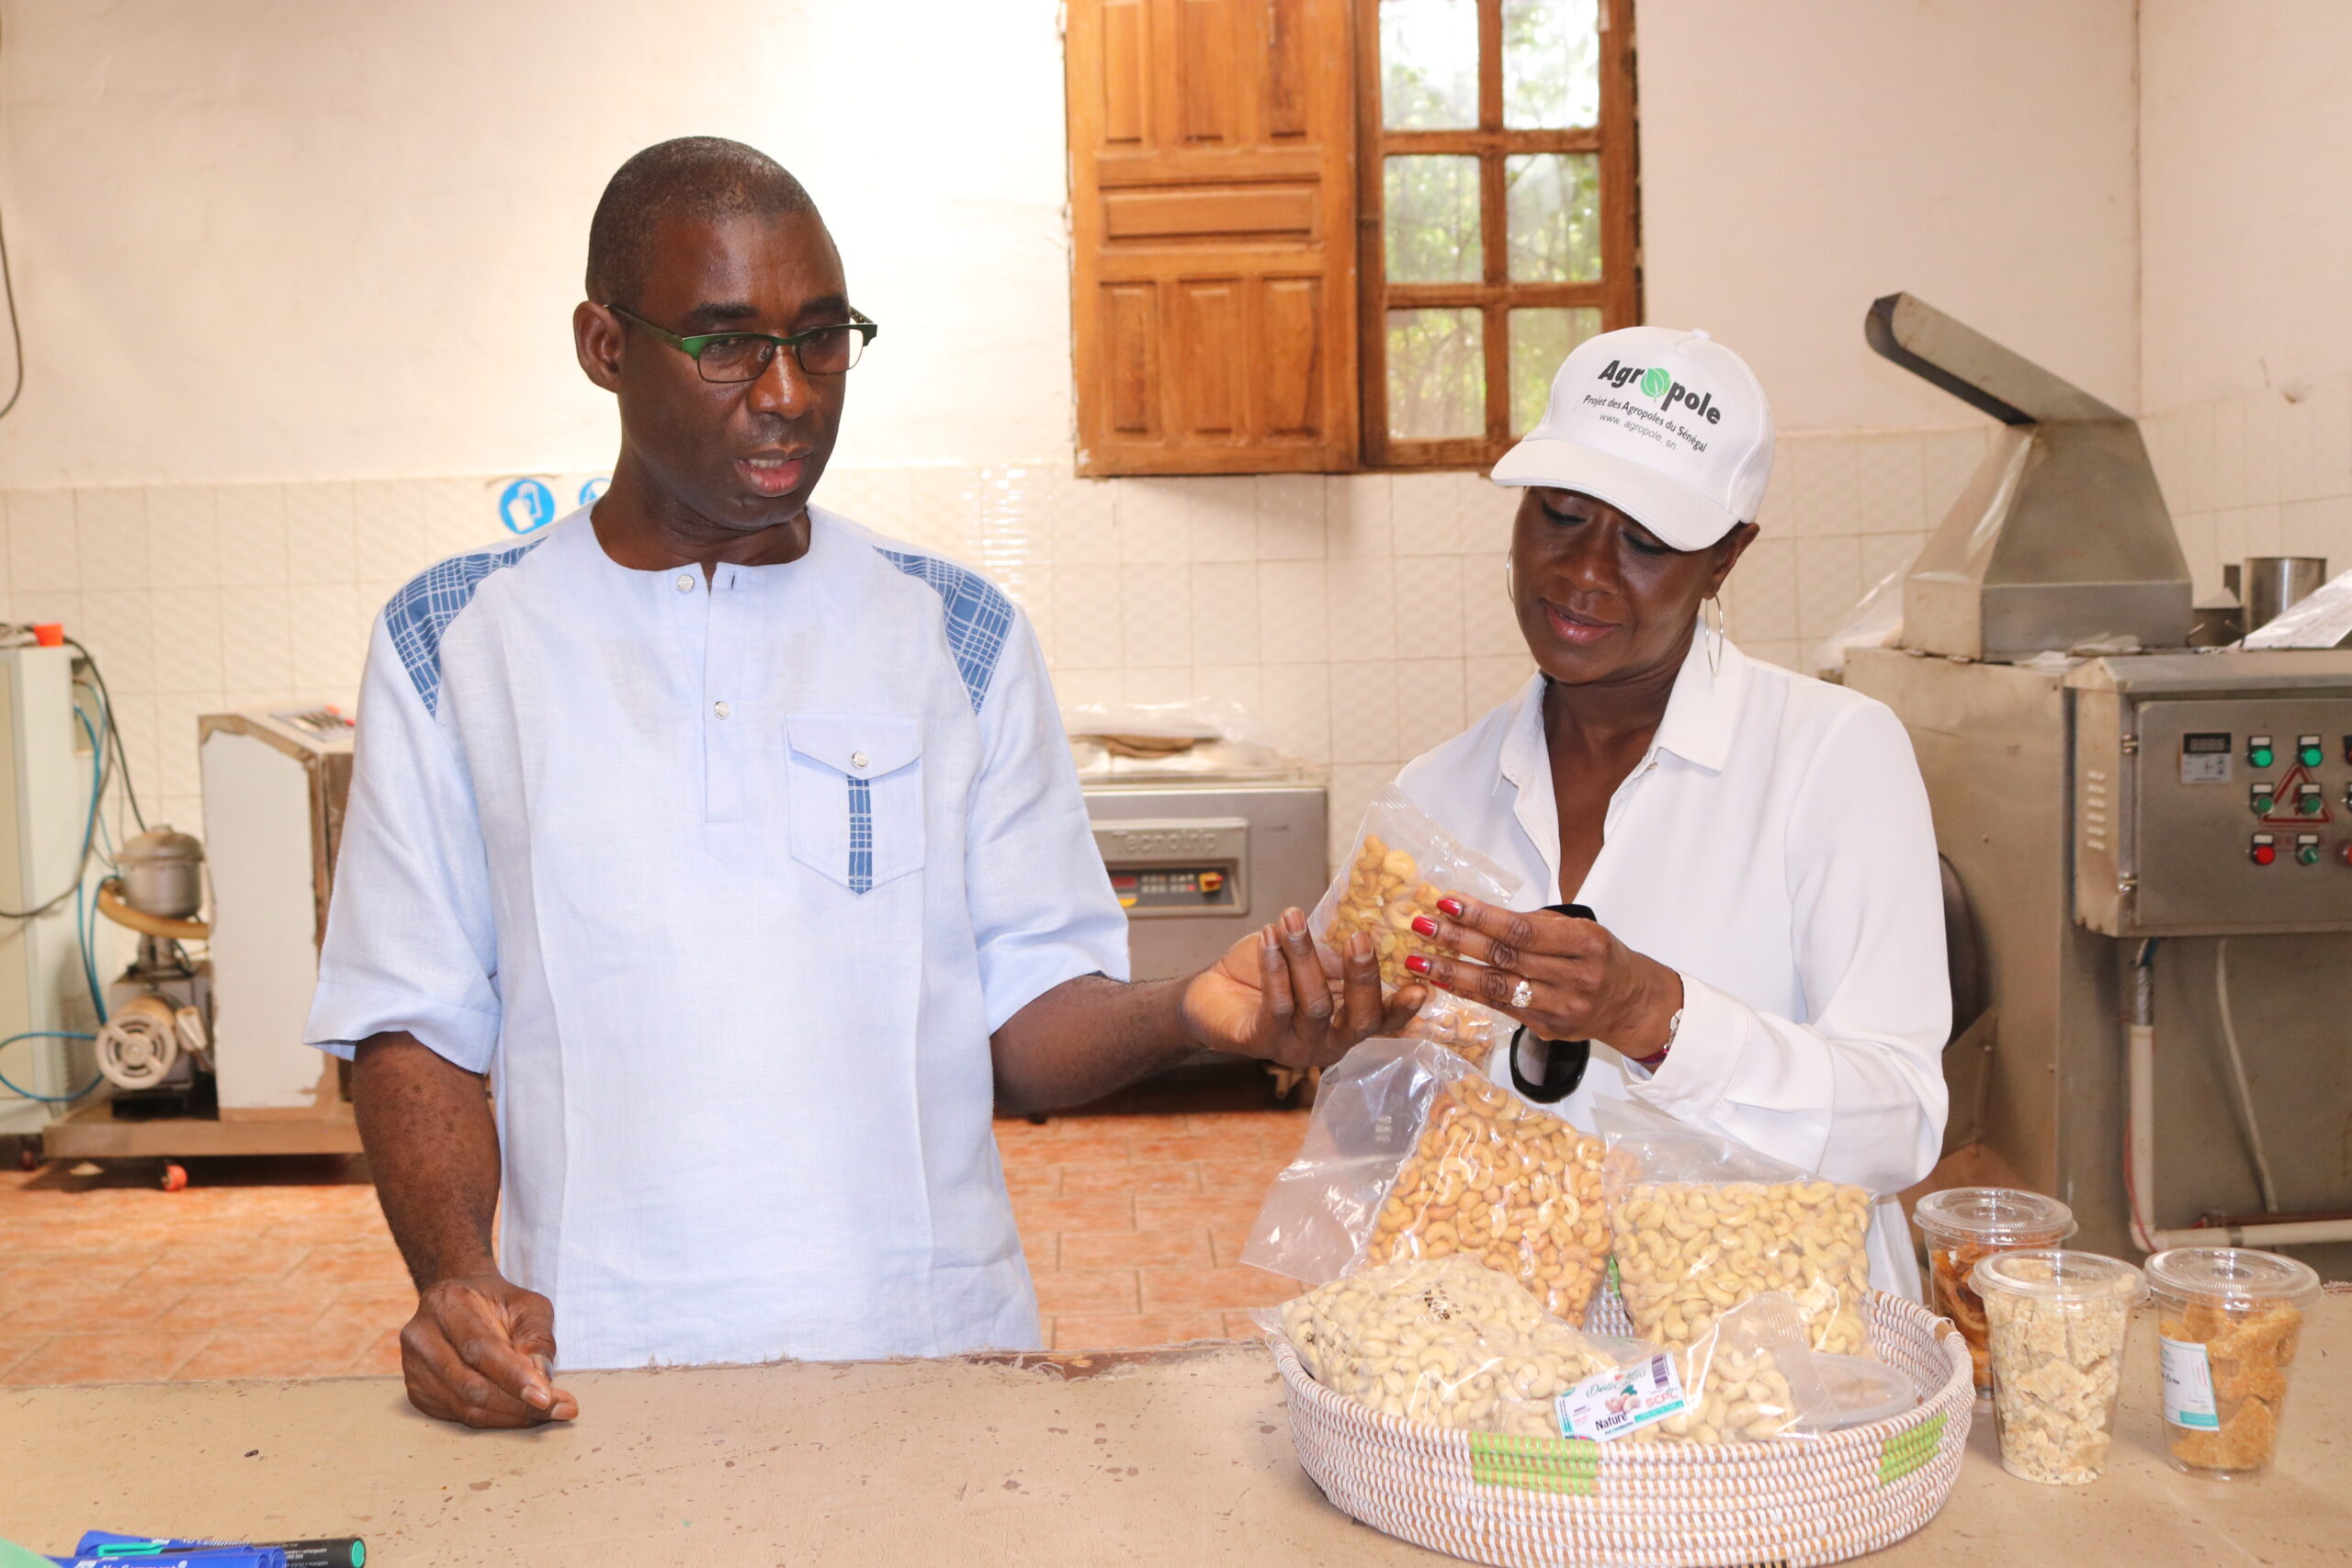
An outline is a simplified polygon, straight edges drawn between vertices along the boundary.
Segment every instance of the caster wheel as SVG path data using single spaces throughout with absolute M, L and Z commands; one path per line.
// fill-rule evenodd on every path
M 161 1182 L 162 1190 L 167 1192 L 176 1192 L 185 1190 L 189 1184 L 188 1174 L 183 1166 L 175 1163 L 166 1165 Z

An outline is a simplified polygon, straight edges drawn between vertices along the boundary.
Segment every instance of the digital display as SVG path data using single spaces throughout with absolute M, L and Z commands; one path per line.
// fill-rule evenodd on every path
M 2193 733 L 2183 736 L 2182 748 L 2186 755 L 2228 755 L 2232 750 L 2232 736 L 2224 733 Z

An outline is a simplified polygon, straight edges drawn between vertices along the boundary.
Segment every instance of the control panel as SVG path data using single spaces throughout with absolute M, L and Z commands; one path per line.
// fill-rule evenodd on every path
M 1242 915 L 1249 909 L 1245 874 L 1250 824 L 1242 818 L 1201 818 L 1093 822 L 1092 830 L 1116 897 L 1131 919 L 1215 913 Z
M 2109 676 L 2076 685 L 2074 821 L 2077 918 L 2086 926 L 2115 937 L 2352 930 L 2352 656 L 2240 653 L 2197 658 L 2161 656 L 2098 660 Z

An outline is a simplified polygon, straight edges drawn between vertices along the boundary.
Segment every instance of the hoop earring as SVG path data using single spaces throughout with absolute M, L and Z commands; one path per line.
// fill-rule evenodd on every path
M 1514 565 L 1511 558 L 1507 552 L 1505 562 L 1506 596 L 1508 602 L 1516 604 Z
M 1711 680 L 1720 675 L 1721 656 L 1724 639 L 1724 615 L 1719 594 L 1711 596 L 1705 603 L 1714 607 L 1714 623 L 1712 638 L 1707 644 Z

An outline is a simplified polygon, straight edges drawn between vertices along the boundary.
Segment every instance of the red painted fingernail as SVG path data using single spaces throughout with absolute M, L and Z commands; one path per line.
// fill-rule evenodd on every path
M 1416 916 L 1412 922 L 1412 930 L 1424 937 L 1434 937 L 1438 935 L 1438 928 L 1436 922 L 1427 916 Z
M 1437 902 L 1437 908 L 1450 918 L 1460 919 L 1464 915 L 1464 907 L 1459 900 L 1452 897 L 1443 897 Z
M 1430 961 L 1425 956 L 1419 954 L 1410 954 L 1405 960 L 1405 967 L 1413 973 L 1426 975 L 1430 971 Z

